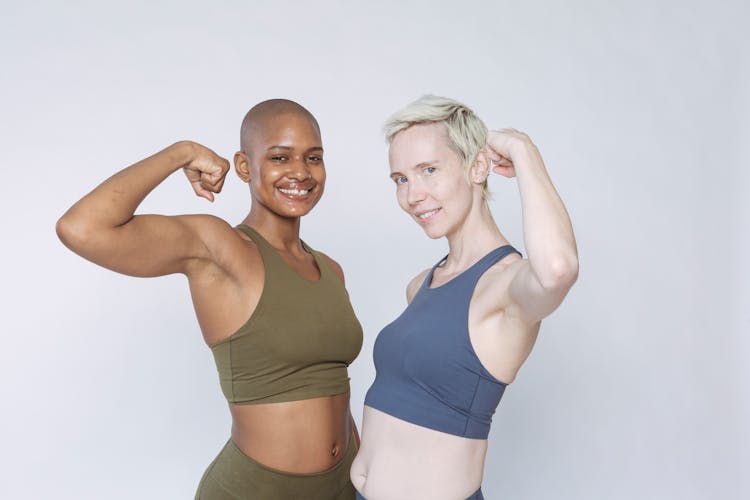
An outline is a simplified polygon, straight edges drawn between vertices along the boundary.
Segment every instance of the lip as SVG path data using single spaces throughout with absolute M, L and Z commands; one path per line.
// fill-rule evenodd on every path
M 427 224 L 435 218 L 436 216 L 443 208 L 439 207 L 428 210 L 423 210 L 419 212 L 413 213 L 413 217 L 419 224 L 423 225 Z M 420 218 L 420 216 L 430 212 L 434 212 L 433 214 L 425 218 Z

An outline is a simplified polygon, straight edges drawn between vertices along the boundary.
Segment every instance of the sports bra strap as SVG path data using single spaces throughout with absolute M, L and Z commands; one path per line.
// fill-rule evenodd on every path
M 493 250 L 484 256 L 471 266 L 444 284 L 434 288 L 430 288 L 433 276 L 436 269 L 447 260 L 449 254 L 442 258 L 431 268 L 421 286 L 419 292 L 425 289 L 436 290 L 448 285 L 458 280 L 463 281 L 469 280 L 472 288 L 483 274 L 491 267 L 505 257 L 512 253 L 522 254 L 511 245 L 504 245 Z
M 236 228 L 240 230 L 250 238 L 257 246 L 262 257 L 266 267 L 273 267 L 275 271 L 285 273 L 291 273 L 298 277 L 300 277 L 279 254 L 279 252 L 256 230 L 244 224 L 239 224 Z M 320 274 L 320 279 L 323 279 L 323 275 L 328 273 L 329 269 L 327 262 L 324 262 L 319 253 L 308 246 L 304 241 L 300 239 L 301 244 L 304 250 L 313 256 Z

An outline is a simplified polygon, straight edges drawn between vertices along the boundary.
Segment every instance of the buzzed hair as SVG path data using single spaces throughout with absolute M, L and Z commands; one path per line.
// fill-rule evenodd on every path
M 263 127 L 265 123 L 269 118 L 284 114 L 298 114 L 307 117 L 314 125 L 319 134 L 320 128 L 318 123 L 312 113 L 301 105 L 293 101 L 285 99 L 271 99 L 262 102 L 252 107 L 246 114 L 242 122 L 240 134 L 240 142 L 241 150 L 246 153 L 252 131 Z

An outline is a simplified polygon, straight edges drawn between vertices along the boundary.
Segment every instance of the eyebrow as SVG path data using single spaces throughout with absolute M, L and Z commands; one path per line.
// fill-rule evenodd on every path
M 267 151 L 276 150 L 280 149 L 286 151 L 291 151 L 295 148 L 289 146 L 279 145 L 274 145 L 267 148 Z M 307 149 L 306 152 L 317 151 L 321 151 L 322 153 L 323 149 L 322 146 L 314 146 L 312 147 Z

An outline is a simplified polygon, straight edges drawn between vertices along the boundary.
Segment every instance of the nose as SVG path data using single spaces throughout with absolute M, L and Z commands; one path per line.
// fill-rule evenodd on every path
M 309 167 L 306 162 L 304 158 L 298 157 L 292 161 L 288 162 L 288 169 L 286 173 L 287 177 L 294 180 L 301 181 L 305 180 L 311 177 L 311 173 Z
M 407 188 L 407 203 L 410 205 L 415 205 L 419 203 L 425 199 L 426 195 L 424 188 L 418 180 L 414 180 L 409 182 Z

